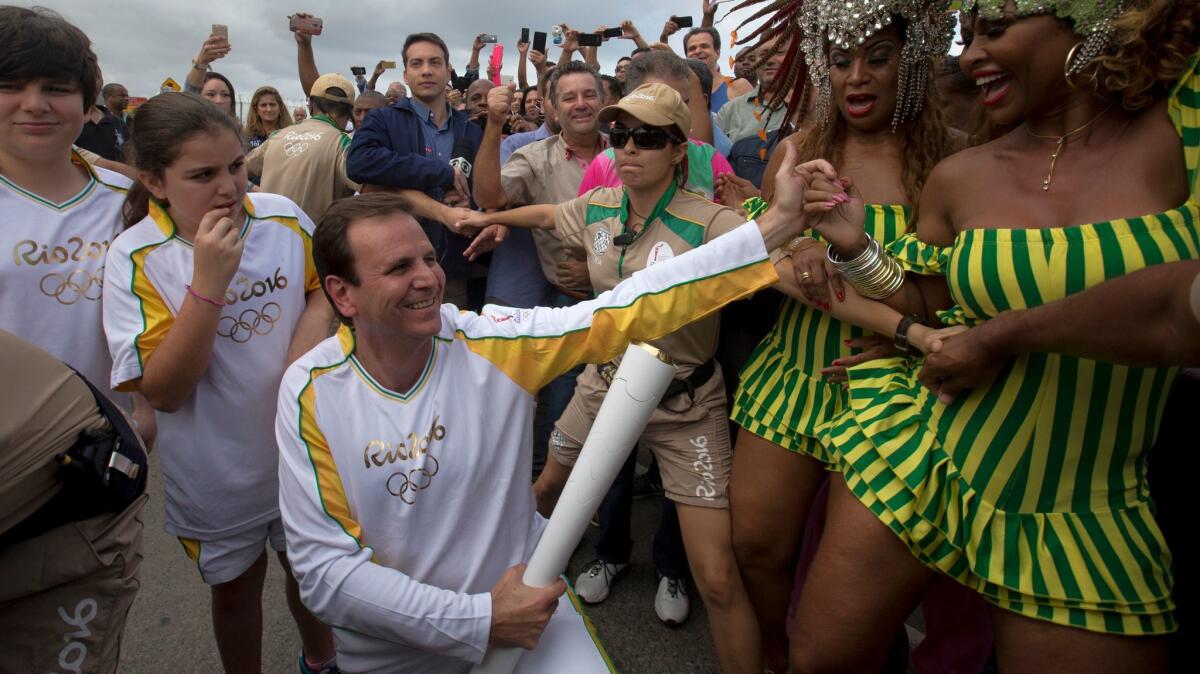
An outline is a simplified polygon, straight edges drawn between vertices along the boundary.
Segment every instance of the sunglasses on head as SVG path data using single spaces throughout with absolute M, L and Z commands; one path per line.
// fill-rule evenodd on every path
M 615 124 L 611 127 L 609 137 L 611 145 L 616 148 L 623 148 L 631 137 L 636 148 L 648 150 L 662 149 L 670 142 L 675 141 L 674 135 L 662 127 L 648 126 L 643 126 L 630 129 L 620 124 Z

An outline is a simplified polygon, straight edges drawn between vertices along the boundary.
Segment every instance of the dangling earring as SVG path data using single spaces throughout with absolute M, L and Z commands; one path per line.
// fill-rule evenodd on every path
M 1069 51 L 1064 62 L 1064 79 L 1068 86 L 1073 89 L 1080 89 L 1072 80 L 1072 76 L 1080 72 L 1083 68 L 1072 68 L 1072 65 L 1079 48 L 1084 45 L 1084 41 L 1080 41 L 1073 46 Z M 1094 69 L 1088 81 L 1090 83 L 1095 81 L 1098 76 Z

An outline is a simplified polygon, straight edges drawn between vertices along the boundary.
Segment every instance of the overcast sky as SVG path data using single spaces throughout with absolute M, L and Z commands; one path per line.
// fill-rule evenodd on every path
M 505 51 L 503 74 L 516 75 L 516 43 L 522 27 L 549 32 L 552 25 L 563 22 L 585 31 L 602 25 L 617 26 L 622 19 L 632 19 L 647 40 L 653 43 L 670 15 L 692 16 L 698 26 L 701 18 L 701 0 L 513 0 L 509 1 L 449 0 L 352 0 L 348 2 L 313 0 L 297 3 L 280 0 L 203 0 L 199 2 L 163 2 L 159 0 L 124 0 L 112 3 L 89 0 L 43 0 L 37 3 L 59 12 L 90 35 L 107 82 L 125 83 L 132 96 L 152 96 L 168 75 L 181 83 L 213 23 L 228 24 L 232 52 L 213 67 L 231 79 L 240 97 L 248 97 L 258 85 L 274 85 L 290 102 L 303 99 L 297 75 L 295 42 L 288 28 L 287 16 L 302 10 L 324 18 L 324 33 L 313 40 L 320 72 L 338 71 L 350 77 L 350 65 L 364 65 L 369 73 L 380 59 L 401 61 L 400 51 L 406 34 L 431 30 L 444 37 L 451 51 L 451 62 L 461 74 L 469 58 L 471 42 L 478 32 L 497 33 Z M 603 73 L 611 73 L 616 59 L 629 53 L 634 45 L 628 40 L 611 40 L 599 50 Z M 724 42 L 746 13 L 718 22 Z M 402 80 L 400 70 L 384 74 L 378 88 L 382 91 L 390 80 Z M 682 30 L 671 39 L 672 47 L 682 52 Z M 719 20 L 737 2 L 727 2 L 717 14 Z M 728 73 L 728 48 L 722 54 L 722 69 Z M 490 45 L 481 55 L 481 64 L 486 68 Z M 558 50 L 552 50 L 551 59 L 558 59 Z

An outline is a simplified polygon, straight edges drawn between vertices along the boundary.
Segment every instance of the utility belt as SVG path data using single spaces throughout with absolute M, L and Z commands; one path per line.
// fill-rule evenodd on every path
M 7 531 L 0 533 L 0 551 L 10 545 L 33 538 L 62 525 L 85 520 L 110 512 L 121 512 L 142 495 L 146 489 L 148 459 L 141 439 L 115 404 L 77 371 L 77 376 L 89 387 L 102 414 L 110 424 L 110 429 L 82 431 L 75 443 L 65 452 L 55 457 L 59 476 L 63 483 L 62 489 L 43 506 Z
M 660 402 L 660 407 L 664 406 L 671 399 L 684 393 L 688 394 L 690 402 L 695 403 L 695 391 L 707 382 L 714 375 L 716 368 L 716 359 L 711 359 L 696 368 L 686 377 L 673 379 L 668 386 Z M 619 361 L 613 360 L 597 366 L 597 371 L 601 378 L 610 386 L 619 366 Z

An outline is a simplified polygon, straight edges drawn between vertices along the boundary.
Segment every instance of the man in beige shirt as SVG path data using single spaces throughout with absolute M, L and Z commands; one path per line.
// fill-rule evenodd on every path
M 274 133 L 269 139 L 247 156 L 247 169 L 251 176 L 261 176 L 260 189 L 265 192 L 283 195 L 293 200 L 312 220 L 317 221 L 334 200 L 353 195 L 360 187 L 347 178 L 345 166 L 350 139 L 345 129 L 353 111 L 354 85 L 346 78 L 337 74 L 327 74 L 318 78 L 311 90 L 309 100 L 313 115 L 304 121 Z
M 488 93 L 489 122 L 474 165 L 474 199 L 481 209 L 499 209 L 538 204 L 559 204 L 577 196 L 584 171 L 593 158 L 608 148 L 607 138 L 599 131 L 598 115 L 603 97 L 602 81 L 594 69 L 583 62 L 567 62 L 556 68 L 549 85 L 549 101 L 554 108 L 562 130 L 558 134 L 525 146 L 513 153 L 502 168 L 499 162 L 501 129 L 507 117 L 513 94 L 512 86 L 498 87 Z M 550 230 L 534 230 L 533 235 L 543 273 L 561 297 L 546 298 L 540 305 L 563 305 L 592 296 L 582 256 L 568 255 L 557 232 Z

